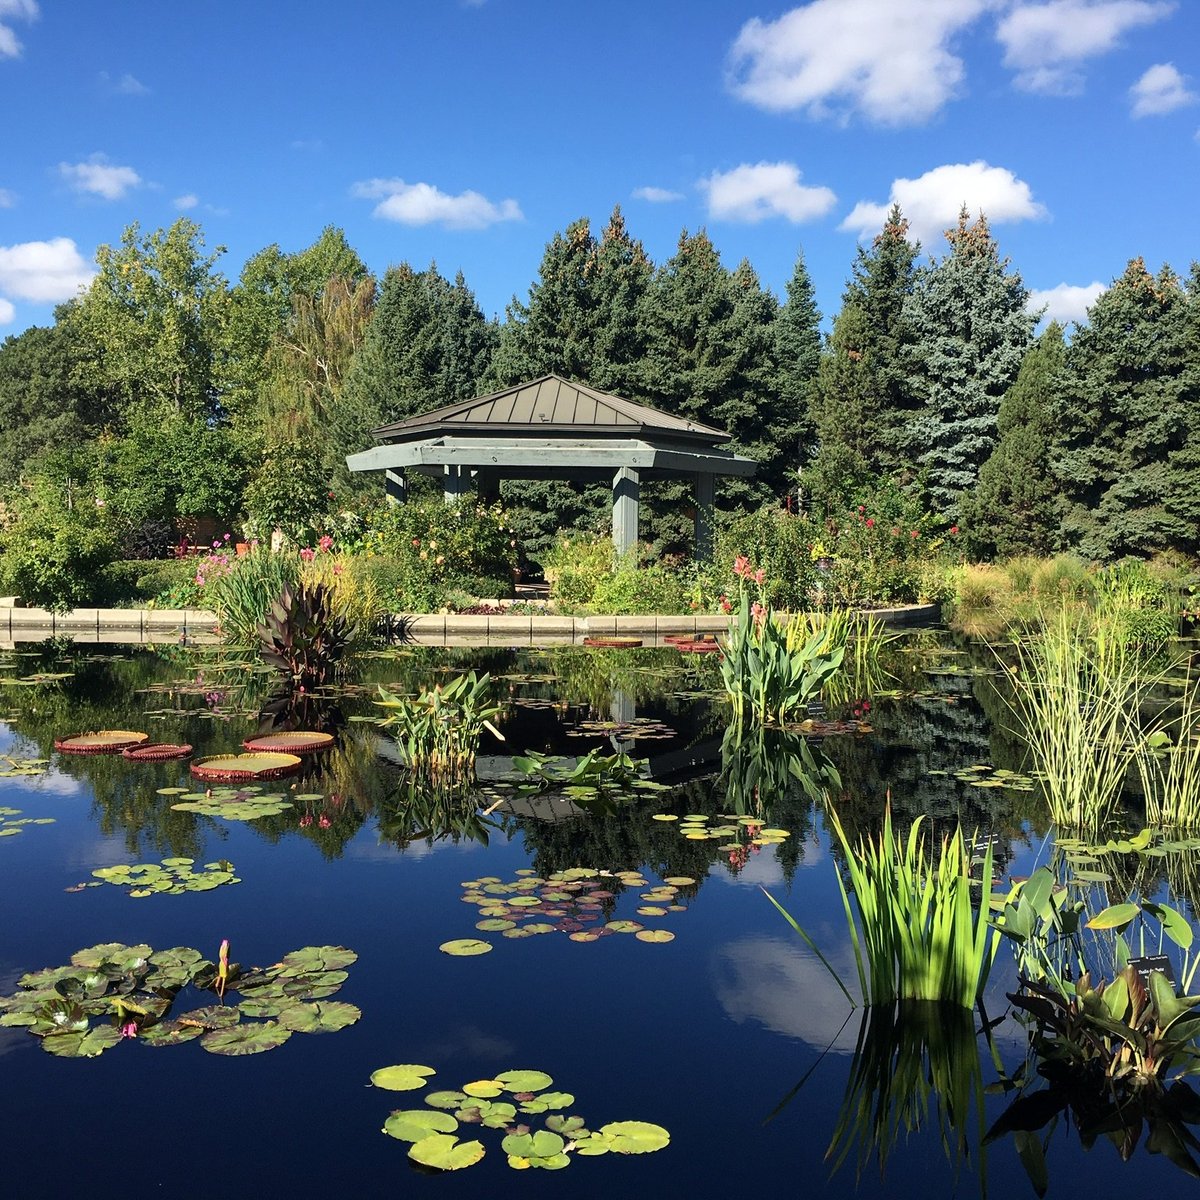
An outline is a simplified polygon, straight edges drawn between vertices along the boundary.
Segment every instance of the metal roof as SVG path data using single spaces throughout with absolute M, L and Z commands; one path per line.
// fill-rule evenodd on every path
M 595 435 L 637 436 L 638 432 L 713 444 L 728 441 L 731 435 L 721 430 L 668 414 L 552 374 L 481 397 L 448 405 L 374 430 L 373 435 L 379 442 L 400 442 L 427 437 L 435 431 L 469 435 L 473 433 L 515 435 L 569 433 L 580 439 Z

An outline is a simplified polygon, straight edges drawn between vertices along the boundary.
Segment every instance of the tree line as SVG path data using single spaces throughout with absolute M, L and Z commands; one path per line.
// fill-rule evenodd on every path
M 875 239 L 859 246 L 827 338 L 802 252 L 780 299 L 764 286 L 748 260 L 728 269 L 706 231 L 682 232 L 672 257 L 655 265 L 616 209 L 598 237 L 584 218 L 553 235 L 525 299 L 513 298 L 502 321 L 486 320 L 465 278 L 401 263 L 375 279 L 341 231 L 330 227 L 300 253 L 269 246 L 248 259 L 235 283 L 224 278 L 199 226 L 185 218 L 146 235 L 136 224 L 97 254 L 97 275 L 84 294 L 56 309 L 54 323 L 8 337 L 0 348 L 0 478 L 10 512 L 30 504 L 103 507 L 127 557 L 161 554 L 182 519 L 210 514 L 264 533 L 314 527 L 322 514 L 381 494 L 377 478 L 349 476 L 343 457 L 369 445 L 372 427 L 552 372 L 731 432 L 732 448 L 759 461 L 756 479 L 726 481 L 717 502 L 727 512 L 780 504 L 833 514 L 896 485 L 963 532 L 977 557 L 1068 549 L 1102 560 L 1171 550 L 1196 553 L 1200 535 L 1200 265 L 1183 278 L 1134 258 L 1070 336 L 1053 322 L 1038 336 L 1021 276 L 1001 254 L 984 217 L 962 212 L 941 253 L 926 258 L 897 207 Z M 534 547 L 562 528 L 604 520 L 605 492 L 548 483 L 522 486 L 510 497 L 523 534 Z M 645 490 L 660 554 L 681 551 L 687 543 L 683 485 L 663 483 Z

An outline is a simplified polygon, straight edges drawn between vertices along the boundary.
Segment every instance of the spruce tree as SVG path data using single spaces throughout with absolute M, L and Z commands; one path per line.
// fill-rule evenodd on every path
M 964 502 L 961 517 L 965 536 L 973 555 L 984 558 L 1005 557 L 1023 553 L 1045 554 L 1056 547 L 1059 537 L 1058 484 L 1050 471 L 1058 427 L 1056 415 L 1061 406 L 1066 380 L 1066 348 L 1062 326 L 1053 321 L 1024 356 L 1015 382 L 1002 399 L 997 418 L 998 441 L 990 457 L 982 466 L 974 495 Z
M 951 519 L 958 518 L 961 498 L 974 488 L 980 468 L 993 451 L 997 436 L 996 421 L 1001 398 L 1015 380 L 1037 318 L 1026 311 L 1028 293 L 1017 273 L 1009 271 L 982 215 L 972 224 L 964 207 L 956 228 L 946 232 L 951 252 L 922 273 L 904 311 L 916 339 L 912 349 L 913 385 L 923 407 L 909 422 L 906 437 L 916 462 L 924 471 L 928 492 L 939 512 Z
M 813 408 L 822 348 L 820 327 L 821 315 L 815 300 L 815 292 L 802 251 L 797 256 L 792 275 L 786 286 L 786 299 L 779 311 L 775 326 L 776 387 L 787 418 L 780 431 L 784 449 L 794 454 L 799 466 L 810 463 L 816 454 L 816 435 Z
M 909 320 L 908 305 L 917 280 L 920 243 L 908 240 L 909 224 L 898 205 L 893 205 L 880 233 L 873 240 L 869 248 L 859 245 L 843 297 L 843 307 L 855 307 L 865 319 L 861 350 L 877 380 L 873 389 L 880 397 L 879 423 L 869 432 L 875 442 L 867 459 L 878 463 L 881 470 L 896 473 L 911 467 L 911 450 L 904 437 L 913 413 L 921 407 L 921 397 L 915 393 L 910 381 L 912 352 L 917 335 Z
M 1067 542 L 1089 557 L 1106 560 L 1170 549 L 1196 552 L 1198 528 L 1195 498 L 1200 488 L 1196 451 L 1200 397 L 1197 374 L 1195 292 L 1187 293 L 1169 267 L 1152 276 L 1138 257 L 1089 310 L 1089 323 L 1075 334 L 1068 357 L 1072 370 L 1071 390 L 1062 414 L 1063 448 L 1055 465 L 1066 497 L 1064 531 Z

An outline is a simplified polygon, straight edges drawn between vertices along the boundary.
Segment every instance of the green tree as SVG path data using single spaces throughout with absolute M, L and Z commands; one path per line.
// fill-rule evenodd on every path
M 822 348 L 820 327 L 821 315 L 815 300 L 815 291 L 801 250 L 797 257 L 792 274 L 786 286 L 786 298 L 775 323 L 775 340 L 774 355 L 777 366 L 777 388 L 784 410 L 790 414 L 789 424 L 779 431 L 785 446 L 793 446 L 798 464 L 810 463 L 816 454 L 816 430 L 812 411 Z
M 859 245 L 843 297 L 843 306 L 856 308 L 865 317 L 865 334 L 861 348 L 878 380 L 873 389 L 880 395 L 880 419 L 873 432 L 877 443 L 869 456 L 889 472 L 907 471 L 911 466 L 910 450 L 903 440 L 907 425 L 922 401 L 909 382 L 912 352 L 918 335 L 909 318 L 908 306 L 918 277 L 917 261 L 921 244 L 908 240 L 909 224 L 898 205 L 893 205 L 880 233 L 873 240 L 869 248 Z
M 1152 276 L 1141 258 L 1135 258 L 1089 310 L 1089 322 L 1075 334 L 1068 356 L 1072 379 L 1060 420 L 1063 431 L 1061 451 L 1054 465 L 1065 495 L 1064 533 L 1066 542 L 1088 556 L 1105 560 L 1175 548 L 1195 553 L 1200 533 L 1196 501 L 1200 480 L 1195 446 L 1200 435 L 1200 354 L 1197 350 L 1196 275 L 1194 270 L 1188 292 L 1168 266 Z
M 123 415 L 135 406 L 157 412 L 177 412 L 199 420 L 218 419 L 222 414 L 217 365 L 229 308 L 225 279 L 213 269 L 224 248 L 206 254 L 201 227 L 181 217 L 167 230 L 160 229 L 143 237 L 137 222 L 125 229 L 119 248 L 103 245 L 97 251 L 98 274 L 83 297 L 63 310 L 69 334 L 79 347 L 78 380 L 85 388 L 110 393 Z
M 874 369 L 867 316 L 853 304 L 845 304 L 835 321 L 829 345 L 821 357 L 813 397 L 813 417 L 819 449 L 814 464 L 803 476 L 804 489 L 812 512 L 843 511 L 848 497 L 867 485 L 868 481 L 884 471 L 886 450 L 878 434 L 884 403 L 882 375 Z
M 25 472 L 26 466 L 46 450 L 80 444 L 91 439 L 110 417 L 105 395 L 77 383 L 77 349 L 63 324 L 49 327 L 33 327 L 16 336 L 6 338 L 0 348 L 0 484 L 14 482 Z
M 1014 383 L 1000 403 L 997 421 L 998 440 L 990 457 L 982 466 L 974 495 L 963 502 L 961 518 L 972 554 L 981 558 L 1006 557 L 1022 553 L 1044 554 L 1054 549 L 1059 538 L 1058 485 L 1051 468 L 1058 428 L 1056 414 L 1061 407 L 1066 381 L 1066 348 L 1062 326 L 1053 321 L 1026 353 Z
M 904 313 L 917 338 L 912 350 L 913 386 L 923 408 L 909 421 L 906 437 L 916 462 L 925 468 L 928 490 L 937 509 L 947 518 L 958 518 L 960 499 L 975 486 L 980 468 L 990 455 L 997 437 L 996 419 L 1001 398 L 1015 380 L 1038 318 L 1026 311 L 1028 293 L 1017 273 L 1009 271 L 1007 260 L 1001 260 L 984 216 L 972 224 L 964 207 L 955 228 L 947 232 L 951 252 L 921 273 Z

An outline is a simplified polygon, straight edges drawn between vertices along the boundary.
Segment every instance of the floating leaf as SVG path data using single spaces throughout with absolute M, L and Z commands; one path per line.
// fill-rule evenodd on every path
M 1087 923 L 1088 928 L 1105 930 L 1123 928 L 1141 912 L 1139 906 L 1133 902 L 1110 906 L 1094 916 Z
M 670 1136 L 667 1130 L 655 1124 L 635 1121 L 625 1121 L 603 1125 L 599 1132 L 609 1141 L 609 1149 L 613 1152 L 623 1154 L 640 1154 L 658 1151 L 669 1144 Z
M 400 1064 L 378 1069 L 370 1075 L 370 1083 L 374 1086 L 385 1090 L 402 1091 L 417 1090 L 427 1085 L 428 1077 L 435 1074 L 435 1069 L 427 1066 L 411 1064 Z
M 454 956 L 475 956 L 490 952 L 493 948 L 492 944 L 486 941 L 478 939 L 457 939 L 440 944 L 439 949 L 444 953 Z
M 464 1092 L 458 1091 L 443 1090 L 430 1093 L 424 1098 L 426 1103 L 436 1108 L 443 1109 L 458 1109 L 467 1098 Z M 412 1090 L 406 1088 L 394 1090 Z
M 674 940 L 676 934 L 664 929 L 643 929 L 638 931 L 635 935 L 638 940 L 651 943 L 666 943 Z
M 553 1079 L 546 1073 L 534 1070 L 509 1070 L 498 1074 L 494 1077 L 497 1082 L 503 1085 L 504 1089 L 513 1092 L 537 1093 L 544 1090 L 552 1085 Z
M 294 1004 L 281 1010 L 279 1014 L 279 1023 L 293 1032 L 308 1033 L 322 1033 L 335 1032 L 356 1023 L 361 1017 L 361 1010 L 353 1004 L 335 1001 Z
M 396 1139 L 414 1143 L 436 1132 L 451 1133 L 458 1128 L 458 1121 L 447 1112 L 424 1109 L 416 1110 L 397 1110 L 390 1114 L 381 1131 Z
M 409 1157 L 422 1165 L 439 1170 L 454 1170 L 466 1168 L 481 1160 L 486 1152 L 479 1140 L 461 1144 L 452 1134 L 435 1133 L 415 1142 L 409 1151 Z
M 212 1030 L 203 1036 L 200 1044 L 206 1050 L 215 1054 L 237 1056 L 262 1053 L 279 1047 L 291 1037 L 292 1032 L 274 1021 L 243 1023 L 227 1029 Z
M 462 1091 L 468 1096 L 480 1098 L 490 1098 L 498 1096 L 506 1089 L 497 1079 L 486 1079 L 472 1082 L 464 1085 Z
M 121 1039 L 119 1031 L 111 1025 L 102 1025 L 85 1032 L 73 1032 L 55 1033 L 41 1039 L 42 1048 L 49 1053 L 61 1057 L 95 1057 L 118 1043 Z

